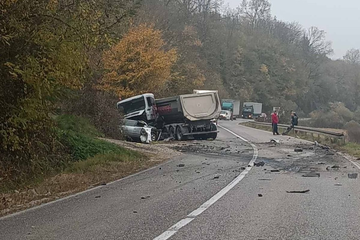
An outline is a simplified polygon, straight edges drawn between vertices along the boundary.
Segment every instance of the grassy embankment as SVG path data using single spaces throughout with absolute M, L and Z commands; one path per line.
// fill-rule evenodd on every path
M 98 139 L 98 137 L 103 137 L 87 119 L 68 115 L 63 115 L 56 118 L 59 140 L 69 152 L 64 153 L 64 161 L 61 168 L 52 170 L 45 174 L 40 174 L 37 176 L 33 176 L 26 182 L 21 182 L 16 185 L 8 183 L 8 188 L 2 188 L 0 192 L 0 216 L 12 212 L 23 209 L 64 196 L 87 189 L 94 186 L 118 179 L 147 168 L 154 165 L 144 154 L 129 150 L 111 143 Z

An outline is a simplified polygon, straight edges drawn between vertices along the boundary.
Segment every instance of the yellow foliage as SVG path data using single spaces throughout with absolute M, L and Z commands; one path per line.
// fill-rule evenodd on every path
M 115 45 L 108 51 L 103 54 L 103 62 L 106 72 L 100 82 L 99 88 L 106 91 L 114 93 L 123 98 L 146 92 L 156 92 L 170 79 L 171 73 L 171 68 L 177 59 L 176 49 L 164 50 L 165 44 L 162 38 L 161 31 L 155 30 L 153 26 L 141 25 L 136 27 L 132 27 L 126 35 Z

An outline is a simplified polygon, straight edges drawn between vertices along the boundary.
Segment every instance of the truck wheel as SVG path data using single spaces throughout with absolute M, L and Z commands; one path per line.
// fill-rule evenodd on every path
M 169 137 L 174 138 L 175 136 L 175 131 L 174 127 L 170 126 L 168 130 L 169 132 Z
M 158 135 L 157 131 L 153 130 L 151 132 L 151 141 L 157 141 Z
M 181 141 L 183 140 L 184 136 L 183 135 L 182 128 L 179 126 L 177 126 L 176 129 L 176 140 Z

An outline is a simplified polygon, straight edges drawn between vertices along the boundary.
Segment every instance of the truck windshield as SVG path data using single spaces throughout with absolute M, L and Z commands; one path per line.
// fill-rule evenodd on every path
M 245 107 L 243 110 L 243 112 L 250 112 L 251 114 L 252 110 L 252 107 Z
M 145 109 L 145 101 L 143 96 L 140 97 L 132 100 L 128 102 L 123 103 L 120 105 L 119 106 L 119 110 L 123 112 L 126 115 L 133 112 L 143 110 Z

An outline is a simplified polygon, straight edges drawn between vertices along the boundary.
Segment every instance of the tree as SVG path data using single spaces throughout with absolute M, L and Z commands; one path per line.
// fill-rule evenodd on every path
M 170 78 L 171 74 L 171 69 L 177 58 L 176 50 L 173 48 L 165 51 L 166 47 L 160 30 L 156 30 L 153 26 L 142 25 L 131 28 L 127 34 L 115 45 L 109 50 L 104 53 L 103 58 L 105 73 L 100 82 L 99 88 L 106 91 L 111 92 L 123 98 L 146 92 L 158 92 Z
M 346 54 L 343 58 L 344 60 L 353 64 L 360 64 L 360 50 L 358 49 L 351 49 L 349 50 L 348 50 Z

